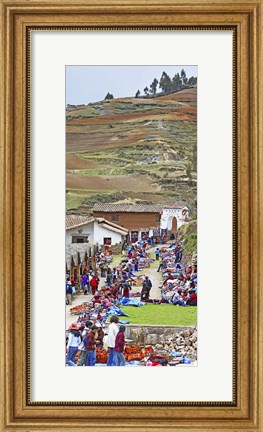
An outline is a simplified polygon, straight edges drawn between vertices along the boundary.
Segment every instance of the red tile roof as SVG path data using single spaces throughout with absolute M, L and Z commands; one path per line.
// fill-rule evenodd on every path
M 103 218 L 97 218 L 84 216 L 76 215 L 67 215 L 66 218 L 66 230 L 67 230 L 79 227 L 87 224 L 96 221 L 100 224 L 99 225 L 111 231 L 113 231 L 125 236 L 129 233 L 128 229 L 113 223 Z
M 131 205 L 133 204 L 95 204 L 93 208 L 93 212 L 121 212 L 144 213 L 161 213 L 162 209 L 166 209 L 164 208 L 171 209 L 180 209 L 184 207 L 185 206 L 172 205 L 168 204 L 166 205 L 150 204 L 152 205 L 137 204 Z
M 111 231 L 115 232 L 124 236 L 128 235 L 129 230 L 125 228 L 118 225 L 114 224 L 107 220 L 103 218 L 96 218 L 96 221 L 98 221 L 99 225 L 100 226 Z
M 79 215 L 67 215 L 66 218 L 66 230 L 67 230 L 81 226 L 92 222 L 95 220 L 94 217 L 83 216 Z

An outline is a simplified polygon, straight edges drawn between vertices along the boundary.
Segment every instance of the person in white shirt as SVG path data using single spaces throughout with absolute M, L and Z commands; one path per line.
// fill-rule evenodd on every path
M 109 353 L 108 357 L 107 366 L 116 366 L 115 351 L 114 352 L 116 338 L 119 331 L 117 324 L 119 320 L 118 316 L 114 315 L 113 315 L 110 320 L 110 324 L 108 330 L 108 341 Z
M 67 349 L 68 350 L 66 360 L 67 365 L 71 366 L 75 366 L 74 360 L 78 351 L 78 346 L 79 346 L 81 342 L 81 338 L 79 330 L 79 326 L 77 324 L 73 323 L 70 328 L 70 332 L 68 340 Z

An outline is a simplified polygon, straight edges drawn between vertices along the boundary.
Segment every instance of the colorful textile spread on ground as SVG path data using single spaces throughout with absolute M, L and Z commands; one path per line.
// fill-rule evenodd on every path
M 125 348 L 124 354 L 125 360 L 127 365 L 156 366 L 175 366 L 179 364 L 189 364 L 192 362 L 187 357 L 180 352 L 175 352 L 177 351 L 170 352 L 163 350 L 159 350 L 154 347 L 150 345 L 146 346 L 141 346 L 134 344 L 127 344 Z M 96 363 L 106 365 L 108 360 L 108 349 L 97 347 L 96 350 Z M 80 354 L 79 350 L 74 361 L 75 365 L 78 363 L 78 359 Z
M 182 257 L 183 247 L 180 243 L 179 245 L 172 245 L 169 247 L 162 247 L 160 253 L 161 259 L 158 271 L 162 270 L 163 279 L 162 296 L 163 301 L 174 305 L 185 306 L 197 306 L 197 264 L 194 258 L 190 264 L 182 264 Z
M 84 292 L 92 292 L 93 296 L 91 300 L 71 308 L 70 313 L 76 316 L 76 321 L 73 325 L 81 334 L 85 332 L 85 323 L 90 320 L 92 324 L 107 331 L 109 318 L 116 315 L 120 317 L 119 324 L 129 324 L 129 321 L 124 318 L 129 316 L 123 312 L 122 306 L 144 307 L 149 302 L 158 304 L 163 302 L 181 306 L 197 306 L 197 263 L 195 259 L 190 263 L 182 263 L 183 244 L 179 243 L 161 247 L 158 253 L 159 267 L 157 271 L 162 272 L 163 283 L 161 289 L 161 300 L 152 300 L 149 296 L 150 290 L 147 291 L 147 276 L 135 274 L 139 271 L 149 267 L 152 260 L 147 252 L 145 243 L 138 243 L 127 247 L 122 259 L 119 264 L 111 268 L 112 257 L 98 252 L 96 259 L 96 271 L 86 269 L 83 275 L 85 279 Z M 183 353 L 183 347 L 180 341 L 180 337 L 176 337 L 173 345 L 154 345 L 141 346 L 137 344 L 126 344 L 124 355 L 127 365 L 162 366 L 174 366 L 191 362 Z M 104 338 L 103 342 L 96 350 L 96 364 L 103 365 L 107 363 L 109 352 Z M 187 346 L 191 346 L 192 351 L 196 349 L 197 337 L 190 332 L 187 341 Z M 98 277 L 106 279 L 104 285 L 99 289 L 99 281 Z M 79 351 L 74 361 L 71 366 L 77 364 Z M 133 292 L 134 288 L 139 291 Z

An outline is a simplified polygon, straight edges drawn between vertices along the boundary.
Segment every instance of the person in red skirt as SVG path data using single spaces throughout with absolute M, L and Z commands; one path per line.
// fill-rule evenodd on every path
M 91 280 L 90 281 L 90 285 L 92 293 L 92 295 L 95 295 L 96 290 L 97 291 L 99 284 L 99 278 L 95 275 L 93 275 Z

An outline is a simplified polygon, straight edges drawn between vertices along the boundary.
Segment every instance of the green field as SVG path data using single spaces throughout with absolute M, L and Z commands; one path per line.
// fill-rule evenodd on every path
M 121 308 L 128 317 L 123 317 L 123 320 L 126 320 L 130 322 L 130 324 L 149 324 L 160 325 L 189 326 L 193 326 L 197 324 L 197 307 L 188 307 L 174 306 L 169 304 L 165 304 L 155 305 L 150 303 L 140 307 L 126 306 Z

